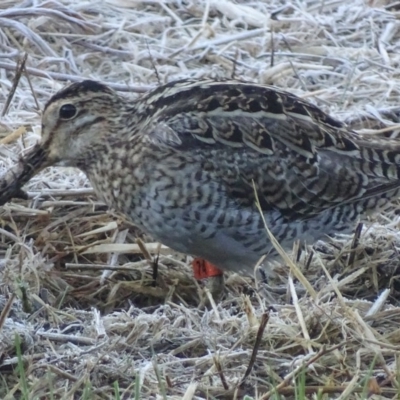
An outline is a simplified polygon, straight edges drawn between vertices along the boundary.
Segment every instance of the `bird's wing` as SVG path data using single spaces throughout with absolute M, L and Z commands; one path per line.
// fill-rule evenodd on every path
M 243 203 L 254 202 L 253 184 L 256 189 L 263 209 L 276 208 L 286 216 L 305 217 L 343 203 L 356 201 L 362 197 L 370 197 L 399 187 L 400 144 L 394 141 L 371 140 L 348 130 L 342 123 L 332 118 L 315 106 L 291 94 L 269 86 L 233 81 L 218 82 L 214 81 L 193 82 L 183 81 L 161 88 L 148 97 L 147 102 L 154 110 L 154 114 L 143 131 L 144 137 L 157 147 L 166 147 L 204 162 L 226 186 L 229 193 Z

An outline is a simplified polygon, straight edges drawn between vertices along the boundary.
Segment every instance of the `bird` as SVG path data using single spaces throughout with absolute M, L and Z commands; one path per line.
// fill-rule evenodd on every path
M 400 194 L 400 142 L 394 138 L 357 133 L 310 102 L 278 87 L 235 79 L 217 80 L 205 78 L 176 80 L 157 87 L 137 99 L 124 97 L 101 82 L 86 80 L 66 86 L 49 99 L 42 112 L 41 141 L 32 147 L 20 162 L 0 179 L 0 207 L 15 197 L 24 197 L 22 186 L 43 169 L 54 165 L 76 167 L 86 174 L 97 196 L 111 208 L 116 210 L 153 238 L 176 251 L 196 257 L 197 265 L 206 266 L 206 274 L 217 276 L 222 270 L 251 275 L 261 256 L 273 260 L 277 255 L 266 226 L 284 249 L 291 249 L 295 240 L 308 245 L 335 234 L 351 232 L 360 219 L 388 204 Z

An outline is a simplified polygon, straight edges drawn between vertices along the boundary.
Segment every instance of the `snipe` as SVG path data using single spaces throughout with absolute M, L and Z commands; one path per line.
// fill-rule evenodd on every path
M 0 181 L 0 205 L 21 194 L 21 188 L 32 176 L 49 165 L 74 166 L 85 172 L 98 196 L 160 242 L 178 251 L 201 257 L 222 269 L 250 273 L 261 256 L 274 253 L 259 212 L 255 204 L 255 185 L 267 225 L 283 247 L 290 248 L 296 238 L 309 244 L 327 235 L 351 230 L 359 216 L 388 202 L 399 194 L 400 141 L 374 136 L 368 137 L 357 134 L 313 105 L 274 87 L 237 81 L 187 80 L 173 82 L 157 88 L 137 101 L 128 100 L 101 83 L 88 80 L 70 85 L 53 96 L 45 106 L 42 121 L 42 140 L 28 153 L 23 161 Z

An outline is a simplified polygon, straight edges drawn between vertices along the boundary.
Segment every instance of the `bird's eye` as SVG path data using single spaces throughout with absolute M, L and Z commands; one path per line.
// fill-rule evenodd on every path
M 65 104 L 60 108 L 59 113 L 59 117 L 64 120 L 68 120 L 72 118 L 76 115 L 77 111 L 76 107 L 74 105 L 70 104 Z

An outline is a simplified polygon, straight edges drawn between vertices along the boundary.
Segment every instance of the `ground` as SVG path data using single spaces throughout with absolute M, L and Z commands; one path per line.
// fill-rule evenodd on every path
M 98 201 L 83 174 L 75 169 L 49 168 L 26 185 L 30 200 L 16 200 L 0 208 L 0 399 L 158 399 L 269 398 L 394 398 L 399 395 L 400 311 L 398 275 L 400 242 L 398 204 L 369 218 L 357 235 L 342 236 L 316 244 L 299 254 L 295 252 L 277 264 L 267 290 L 238 275 L 227 275 L 225 294 L 211 303 L 207 287 L 193 279 L 189 258 L 161 247 L 157 278 L 153 278 L 154 261 L 160 247 Z M 233 77 L 282 87 L 316 104 L 357 131 L 396 135 L 399 124 L 400 3 L 387 1 L 300 1 L 296 2 L 229 0 L 101 1 L 4 1 L 0 5 L 0 73 L 2 117 L 0 121 L 0 176 L 14 164 L 24 152 L 40 139 L 40 111 L 49 97 L 67 83 L 87 78 L 103 81 L 133 100 L 156 85 L 184 77 Z M 27 53 L 26 68 L 12 97 L 17 62 Z

